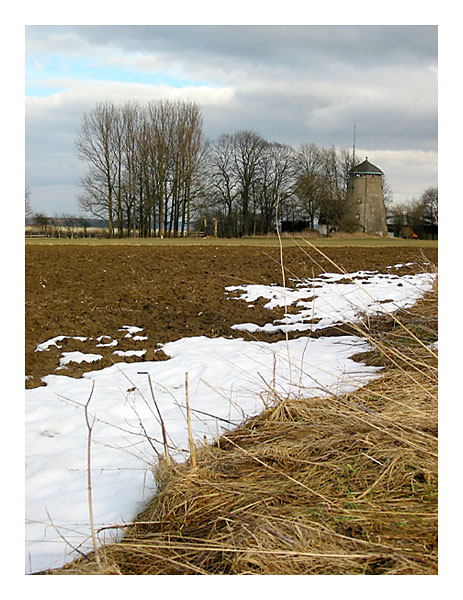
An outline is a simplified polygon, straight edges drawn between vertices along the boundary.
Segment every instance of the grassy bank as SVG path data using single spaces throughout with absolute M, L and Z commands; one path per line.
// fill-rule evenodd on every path
M 437 574 L 437 352 L 428 346 L 437 339 L 437 288 L 412 308 L 395 315 L 370 319 L 358 331 L 370 340 L 374 350 L 358 358 L 384 368 L 383 376 L 354 393 L 326 398 L 274 398 L 274 404 L 264 413 L 223 434 L 213 444 L 196 448 L 197 467 L 189 463 L 168 467 L 161 463 L 156 471 L 160 490 L 134 523 L 125 526 L 122 543 L 103 545 L 97 553 L 52 572 L 58 574 Z

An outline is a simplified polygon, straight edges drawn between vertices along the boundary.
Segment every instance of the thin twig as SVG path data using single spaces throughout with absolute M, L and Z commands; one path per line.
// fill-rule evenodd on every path
M 195 468 L 197 464 L 196 459 L 195 449 L 193 441 L 191 421 L 191 415 L 189 397 L 189 392 L 188 371 L 185 374 L 185 391 L 186 397 L 187 415 L 188 435 L 192 467 Z
M 52 526 L 56 532 L 67 545 L 69 545 L 72 550 L 76 552 L 82 556 L 90 562 L 91 562 L 91 560 L 86 554 L 81 551 L 67 540 L 62 534 L 59 530 L 59 529 L 54 523 L 49 513 L 47 508 L 45 508 L 48 517 Z
M 148 376 L 149 384 L 151 392 L 153 402 L 157 410 L 161 425 L 164 446 L 165 456 L 166 461 L 168 466 L 171 467 L 171 458 L 169 452 L 167 440 L 167 435 L 164 421 L 161 414 L 159 407 L 156 401 L 152 385 L 150 374 L 147 372 L 138 372 L 138 374 L 145 374 Z

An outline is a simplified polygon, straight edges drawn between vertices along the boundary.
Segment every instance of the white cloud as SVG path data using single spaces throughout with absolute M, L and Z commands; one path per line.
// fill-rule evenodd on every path
M 125 83 L 113 81 L 97 81 L 75 82 L 68 79 L 54 79 L 43 82 L 50 87 L 57 87 L 66 86 L 66 89 L 44 98 L 26 98 L 26 110 L 33 110 L 39 107 L 44 111 L 54 108 L 79 105 L 83 107 L 92 106 L 97 102 L 109 100 L 115 103 L 124 102 L 128 100 L 137 100 L 142 102 L 164 98 L 175 99 L 188 99 L 203 104 L 225 104 L 231 101 L 235 91 L 231 88 L 210 87 L 205 85 L 179 88 L 165 85 L 149 85 L 137 83 Z

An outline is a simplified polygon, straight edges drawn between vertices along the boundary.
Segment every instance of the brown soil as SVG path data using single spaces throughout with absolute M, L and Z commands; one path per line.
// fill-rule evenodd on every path
M 282 334 L 250 334 L 230 329 L 232 324 L 252 321 L 259 325 L 283 317 L 283 309 L 269 311 L 263 307 L 264 302 L 255 302 L 251 309 L 246 302 L 231 300 L 232 294 L 225 294 L 224 286 L 254 283 L 266 284 L 283 282 L 278 248 L 236 247 L 63 246 L 26 246 L 25 348 L 26 352 L 26 388 L 42 385 L 41 378 L 51 372 L 80 378 L 83 372 L 103 368 L 119 361 L 163 360 L 167 356 L 156 346 L 182 337 L 204 335 L 210 337 L 224 336 L 275 341 L 283 338 Z M 350 248 L 324 249 L 325 254 L 348 272 L 364 269 L 388 272 L 387 267 L 399 263 L 415 262 L 419 264 L 395 270 L 396 274 L 422 271 L 424 260 L 437 265 L 437 248 L 421 250 L 405 247 L 383 248 Z M 287 248 L 284 252 L 286 279 L 305 278 L 336 270 L 331 263 L 312 249 L 310 255 L 297 248 Z M 103 354 L 103 359 L 95 363 L 68 364 L 66 370 L 57 370 L 62 352 L 75 351 Z M 86 342 L 65 338 L 58 349 L 52 345 L 48 351 L 36 352 L 37 345 L 58 335 L 87 337 Z M 136 326 L 144 329 L 138 335 L 147 336 L 148 340 L 138 341 L 125 337 L 122 326 Z M 113 354 L 114 350 L 133 350 L 148 349 L 144 357 L 121 358 Z M 103 335 L 119 342 L 116 347 L 98 348 L 96 338 Z M 109 338 L 101 341 L 108 344 Z

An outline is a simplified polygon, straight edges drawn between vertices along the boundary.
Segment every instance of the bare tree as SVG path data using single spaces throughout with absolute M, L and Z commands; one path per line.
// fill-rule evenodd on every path
M 309 144 L 305 143 L 300 146 L 296 156 L 296 180 L 294 190 L 299 202 L 299 209 L 302 217 L 309 220 L 311 229 L 315 228 L 315 220 L 319 213 L 322 202 L 323 194 L 323 177 L 321 172 L 322 158 L 320 149 L 314 144 Z
M 116 152 L 117 145 L 115 145 L 116 133 L 116 108 L 112 102 L 105 102 L 96 104 L 94 109 L 84 116 L 75 144 L 75 150 L 78 157 L 89 164 L 89 172 L 82 182 L 84 193 L 81 203 L 82 207 L 87 209 L 92 202 L 97 202 L 99 211 L 104 212 L 109 224 L 109 236 L 112 237 L 114 229 L 115 199 L 117 192 L 118 170 L 119 158 Z
M 216 202 L 218 206 L 218 212 L 224 212 L 225 216 L 225 236 L 230 237 L 236 234 L 235 227 L 235 217 L 234 215 L 236 200 L 240 191 L 238 178 L 236 176 L 234 168 L 234 144 L 233 137 L 228 134 L 221 134 L 217 140 L 208 146 L 207 160 L 209 164 L 209 189 L 211 196 L 216 198 Z
M 125 220 L 128 235 L 135 234 L 136 228 L 136 184 L 140 158 L 139 153 L 139 148 L 141 112 L 138 104 L 134 102 L 128 102 L 121 108 L 121 127 L 123 133 L 121 137 L 121 203 L 125 212 Z
M 40 226 L 41 230 L 41 233 L 47 233 L 48 231 L 48 227 L 50 223 L 50 219 L 45 214 L 41 212 L 36 212 L 38 213 L 34 213 L 34 223 L 39 226 Z
M 438 187 L 428 187 L 423 193 L 421 197 L 421 201 L 423 205 L 424 213 L 424 217 L 427 224 L 432 225 L 436 225 L 438 222 Z
M 90 219 L 83 215 L 81 215 L 76 217 L 76 224 L 83 230 L 82 235 L 85 239 L 87 236 L 87 231 L 90 224 Z
M 139 235 L 149 235 L 158 228 L 160 235 L 189 232 L 190 206 L 196 183 L 195 179 L 202 152 L 202 118 L 199 106 L 192 102 L 157 101 L 142 107 L 137 102 L 128 102 L 121 106 L 116 106 L 110 102 L 100 103 L 84 117 L 75 144 L 76 154 L 90 166 L 81 183 L 83 190 L 79 200 L 82 208 L 96 216 L 108 219 L 111 236 L 116 226 L 119 236 L 136 231 L 138 225 Z
M 91 214 L 94 216 L 104 220 L 108 220 L 109 214 L 108 199 L 106 181 L 102 174 L 95 171 L 92 171 L 82 178 L 80 184 L 83 190 L 78 199 L 79 206 L 83 211 Z
M 256 201 L 253 208 L 259 208 L 260 214 L 258 218 L 254 214 L 254 233 L 256 233 L 257 220 L 260 220 L 260 234 L 266 234 L 273 230 L 277 204 L 282 206 L 293 193 L 294 189 L 295 161 L 295 153 L 293 147 L 275 142 L 265 144 L 260 163 L 259 176 L 256 181 Z
M 389 207 L 389 211 L 388 215 L 390 219 L 390 222 L 396 235 L 399 236 L 405 235 L 405 230 L 407 226 L 407 208 L 406 204 L 403 203 L 399 204 L 393 204 Z
M 348 149 L 341 149 L 336 153 L 338 160 L 342 189 L 347 193 L 348 184 L 351 176 L 352 169 L 356 166 L 353 153 Z
M 171 161 L 171 152 L 174 122 L 174 103 L 162 101 L 160 102 L 151 102 L 148 106 L 148 113 L 147 113 L 150 132 L 149 143 L 149 159 L 151 166 L 150 173 L 153 179 L 152 186 L 157 206 L 157 212 L 159 223 L 159 231 L 160 237 L 164 237 L 168 222 L 168 212 L 171 193 L 170 186 L 169 169 Z
M 189 232 L 189 228 L 192 194 L 195 186 L 194 181 L 201 159 L 203 142 L 202 137 L 202 118 L 199 106 L 192 102 L 181 102 L 161 101 L 149 103 L 146 114 L 147 124 L 143 136 L 143 152 L 150 166 L 145 172 L 149 179 L 148 186 L 151 190 L 159 224 L 159 232 L 161 236 Z
M 264 139 L 258 134 L 252 131 L 245 130 L 236 132 L 233 136 L 234 148 L 234 164 L 235 172 L 240 184 L 240 196 L 241 230 L 242 235 L 247 235 L 251 234 L 252 204 L 254 199 L 252 193 L 255 187 L 261 164 L 263 153 L 266 143 Z
M 413 198 L 408 204 L 406 208 L 406 220 L 408 228 L 411 234 L 415 234 L 420 236 L 424 233 L 425 215 L 425 211 L 423 203 L 420 199 Z
M 322 189 L 320 209 L 320 219 L 326 226 L 328 235 L 331 228 L 337 229 L 341 227 L 346 209 L 346 193 L 347 189 L 346 170 L 346 163 L 340 159 L 334 147 L 321 149 L 321 163 Z
M 198 105 L 192 102 L 183 104 L 182 111 L 184 116 L 183 121 L 183 127 L 179 130 L 182 134 L 180 141 L 182 148 L 181 159 L 182 163 L 182 188 L 181 205 L 182 209 L 181 216 L 181 230 L 182 236 L 185 232 L 185 224 L 189 235 L 190 231 L 191 205 L 193 193 L 195 189 L 196 177 L 204 155 L 204 144 L 202 132 L 203 119 Z
M 58 218 L 58 223 L 66 228 L 66 236 L 69 238 L 73 237 L 74 233 L 74 229 L 78 224 L 77 218 L 75 215 L 64 213 Z
M 158 201 L 157 194 L 157 172 L 155 162 L 152 160 L 154 139 L 153 133 L 150 122 L 151 116 L 149 107 L 142 107 L 140 114 L 140 120 L 138 128 L 136 151 L 135 180 L 135 191 L 138 202 L 138 209 L 135 202 L 134 224 L 138 218 L 140 236 L 146 236 L 152 233 L 156 236 L 157 226 Z

